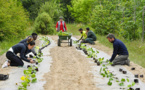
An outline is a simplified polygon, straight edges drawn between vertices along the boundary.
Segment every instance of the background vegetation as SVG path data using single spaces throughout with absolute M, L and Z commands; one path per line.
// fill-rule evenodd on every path
M 63 16 L 65 21 L 67 22 L 68 31 L 73 33 L 75 35 L 80 35 L 78 31 L 77 30 L 82 27 L 84 30 L 86 27 L 90 27 L 96 34 L 100 43 L 112 48 L 112 46 L 106 39 L 106 35 L 109 33 L 113 33 L 126 44 L 129 50 L 130 54 L 130 59 L 135 62 L 143 66 L 144 54 L 145 46 L 144 42 L 141 42 L 142 32 L 143 26 L 142 22 L 143 20 L 142 16 L 143 12 L 143 7 L 145 4 L 145 0 L 0 0 L 0 54 L 2 54 L 8 50 L 11 46 L 17 43 L 22 39 L 29 35 L 33 32 L 36 32 L 42 34 L 55 34 L 55 25 L 58 20 L 59 16 Z M 79 24 L 74 24 L 76 23 L 81 23 Z

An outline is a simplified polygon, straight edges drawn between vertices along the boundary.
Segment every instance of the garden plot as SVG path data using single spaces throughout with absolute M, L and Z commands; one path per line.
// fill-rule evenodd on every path
M 94 78 L 97 83 L 96 82 L 96 87 L 97 87 L 103 90 L 122 90 L 120 89 L 125 90 L 133 90 L 128 88 L 131 87 L 136 90 L 145 90 L 145 84 L 140 80 L 137 78 L 135 78 L 133 74 L 125 69 L 124 67 L 120 65 L 112 67 L 111 65 L 107 65 L 106 60 L 111 58 L 110 57 L 110 56 L 103 52 L 99 50 L 96 51 L 99 51 L 99 53 L 97 53 L 96 59 L 102 58 L 103 57 L 104 59 L 101 65 L 99 66 L 97 66 L 97 64 L 94 66 L 92 66 L 92 70 L 88 72 L 90 72 L 94 74 Z M 110 80 L 109 81 L 110 77 L 106 78 L 108 77 L 103 77 L 103 73 L 102 76 L 100 72 L 99 72 L 102 66 L 102 69 L 105 64 L 105 68 L 107 66 L 106 72 L 107 71 L 108 71 L 112 73 L 113 75 L 114 76 L 110 78 L 114 80 Z M 77 50 L 81 53 L 83 53 L 81 54 L 87 57 L 85 58 L 89 57 L 85 54 L 84 55 L 84 51 L 80 50 Z M 93 58 L 88 58 L 88 59 L 90 63 L 94 63 L 94 62 Z M 110 86 L 106 84 L 110 81 L 111 82 Z M 72 37 L 73 40 L 77 40 L 76 38 Z M 95 48 L 92 48 L 95 52 L 96 50 Z M 86 46 L 90 48 L 92 47 L 88 46 Z M 76 46 L 76 44 L 73 45 Z M 99 81 L 99 85 L 98 83 Z M 138 80 L 135 80 L 136 79 Z M 134 83 L 135 82 L 137 83 Z
M 39 70 L 36 74 L 37 82 L 32 84 L 29 84 L 31 85 L 26 88 L 29 90 L 43 90 L 43 85 L 44 85 L 46 81 L 42 79 L 44 78 L 43 77 L 44 73 L 46 73 L 50 71 L 50 67 L 52 62 L 52 58 L 48 55 L 50 55 L 49 50 L 55 46 L 54 42 L 53 41 L 52 39 L 51 41 L 51 45 L 48 45 L 50 46 L 44 48 L 42 51 L 42 53 L 44 53 L 43 57 L 42 55 L 43 60 L 40 64 L 36 65 L 39 69 Z M 26 70 L 27 69 L 27 65 L 30 65 L 30 63 L 24 62 L 24 67 L 14 68 L 9 72 L 9 76 L 10 75 L 8 80 L 4 81 L 0 81 L 0 90 L 18 90 L 18 86 L 22 82 L 20 78 L 23 76 L 24 76 L 23 70 Z M 41 44 L 42 43 L 45 41 L 41 40 Z M 31 64 L 32 66 L 36 64 Z M 16 85 L 17 83 L 18 85 Z

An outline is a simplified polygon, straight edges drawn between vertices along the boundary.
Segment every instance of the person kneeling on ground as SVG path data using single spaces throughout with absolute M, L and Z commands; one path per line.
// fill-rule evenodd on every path
M 35 43 L 36 42 L 32 41 L 31 42 L 23 44 L 24 43 L 19 43 L 16 45 L 15 45 L 11 48 L 9 50 L 6 54 L 7 59 L 8 59 L 4 64 L 2 67 L 3 68 L 10 66 L 23 66 L 24 64 L 22 60 L 22 59 L 27 62 L 34 63 L 36 62 L 34 61 L 30 58 L 27 58 L 26 55 L 27 50 L 31 50 L 35 45 Z M 20 53 L 20 57 L 17 56 L 18 53 Z
M 37 36 L 39 36 L 35 33 L 32 33 L 32 35 L 25 39 L 24 39 L 18 43 L 27 43 L 27 41 L 32 41 L 32 38 L 35 42 L 37 40 Z M 32 50 L 28 50 L 27 54 L 31 52 L 36 56 L 37 56 L 37 54 L 35 50 L 35 48 L 30 49 Z
M 94 45 L 95 43 L 93 42 L 97 40 L 97 38 L 94 32 L 92 31 L 88 28 L 86 28 L 87 32 L 87 37 L 85 41 L 88 43 L 89 43 Z
M 87 37 L 86 31 L 82 31 L 84 30 L 81 28 L 79 30 L 80 34 L 81 32 L 81 37 L 78 41 L 78 43 L 81 39 L 82 40 L 81 43 L 85 43 L 85 40 Z
M 112 66 L 117 65 L 128 65 L 129 67 L 130 63 L 130 60 L 128 59 L 129 55 L 128 51 L 126 47 L 123 42 L 115 38 L 116 37 L 112 34 L 108 34 L 107 37 L 108 41 L 112 43 L 113 43 L 113 48 L 114 50 L 112 56 L 110 60 L 110 62 L 113 62 Z M 115 56 L 118 55 L 117 57 Z

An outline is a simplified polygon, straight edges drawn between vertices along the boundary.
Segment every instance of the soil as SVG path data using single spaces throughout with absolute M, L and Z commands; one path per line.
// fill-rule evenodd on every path
M 51 56 L 53 60 L 53 62 L 51 67 L 51 71 L 50 72 L 45 74 L 44 76 L 46 81 L 47 81 L 45 85 L 44 84 L 44 89 L 47 90 L 48 90 L 49 87 L 49 90 L 99 90 L 95 85 L 94 81 L 93 80 L 93 75 L 90 73 L 87 72 L 91 70 L 90 66 L 92 65 L 88 62 L 88 61 L 86 57 L 82 56 L 80 52 L 76 51 L 75 47 L 69 47 L 68 44 L 62 44 L 62 46 L 60 47 L 57 46 L 51 49 Z M 57 42 L 58 37 L 56 36 L 52 37 L 51 38 Z
M 126 66 L 128 65 L 124 66 L 127 70 L 131 72 L 135 75 L 135 74 L 144 75 L 145 76 L 145 68 L 143 68 L 143 67 L 139 65 L 134 63 L 130 60 L 131 62 L 130 61 L 130 66 Z M 98 42 L 100 41 L 96 41 L 95 44 L 96 45 L 92 45 L 88 44 L 92 47 L 95 48 L 104 52 L 108 54 L 108 56 L 109 54 L 111 58 L 113 51 L 112 49 L 105 46 L 100 43 Z M 140 76 L 139 79 L 145 83 L 145 77 L 142 78 Z M 80 38 L 80 36 L 75 36 L 76 38 Z M 135 68 L 135 70 L 130 70 L 133 68 Z

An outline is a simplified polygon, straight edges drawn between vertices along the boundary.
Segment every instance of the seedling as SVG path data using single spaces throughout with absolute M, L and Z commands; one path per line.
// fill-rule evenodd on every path
M 132 88 L 135 84 L 135 82 L 131 82 L 133 83 L 129 85 L 128 86 L 129 89 L 127 90 L 135 90 Z
M 124 86 L 124 82 L 126 81 L 123 77 L 121 80 L 121 83 L 119 83 L 119 86 Z

